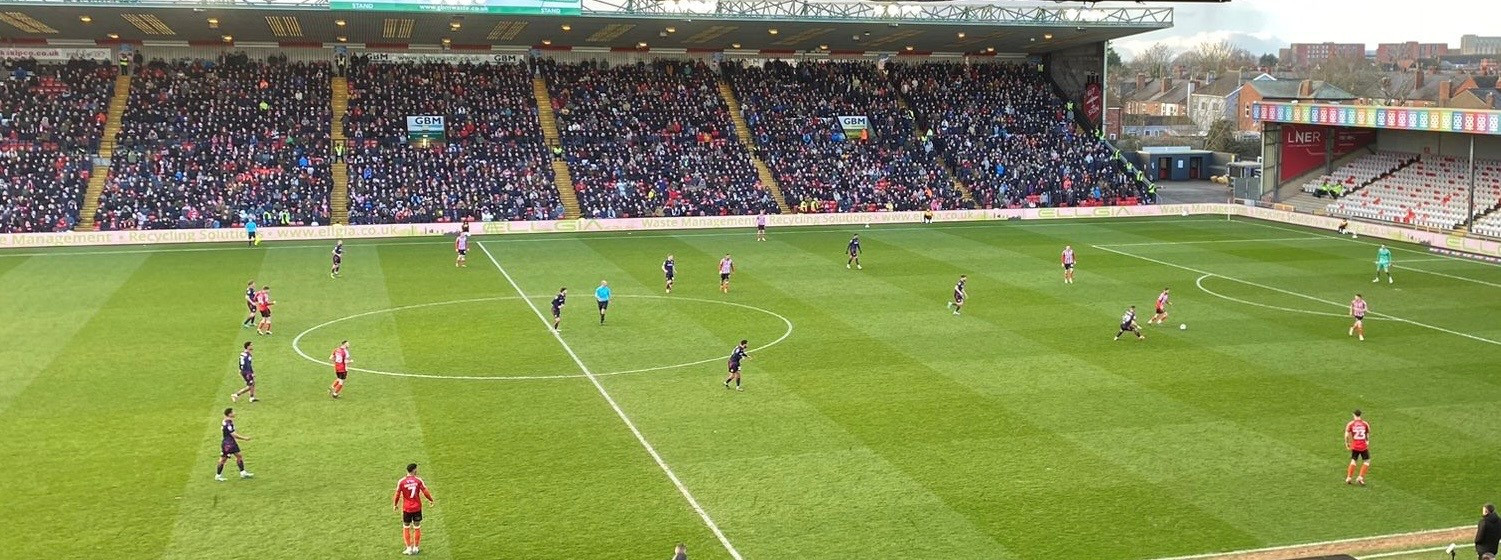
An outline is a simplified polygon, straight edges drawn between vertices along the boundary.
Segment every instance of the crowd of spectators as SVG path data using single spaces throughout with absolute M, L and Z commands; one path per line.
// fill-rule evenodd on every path
M 91 172 L 90 155 L 97 151 L 110 97 L 113 93 L 115 70 L 108 62 L 74 60 L 61 64 L 44 64 L 34 60 L 8 60 L 3 64 L 4 79 L 0 81 L 0 233 L 24 233 L 66 231 L 74 227 Z
M 968 185 L 977 205 L 985 208 L 1101 205 L 1144 200 L 1146 182 L 1123 162 L 1106 142 L 1076 131 L 1070 106 L 1053 93 L 1049 81 L 1033 64 L 974 64 L 929 62 L 917 64 L 892 64 L 887 67 L 893 80 L 919 113 L 919 119 L 933 131 L 934 143 L 948 161 L 956 177 Z
M 947 209 L 959 206 L 959 195 L 940 166 L 933 144 L 917 136 L 912 115 L 901 107 L 900 100 L 873 62 L 799 62 L 770 61 L 762 65 L 728 62 L 722 68 L 729 75 L 758 149 L 775 173 L 789 204 L 803 212 Z M 838 120 L 839 116 L 865 116 L 871 127 L 865 132 L 847 134 Z
M 291 62 L 277 55 L 263 61 L 236 54 L 223 54 L 216 60 L 153 61 L 136 69 L 111 168 L 111 175 L 101 195 L 96 222 L 101 229 L 141 229 L 236 226 L 253 217 L 261 226 L 328 224 L 330 219 L 329 196 L 332 182 L 328 158 L 330 138 L 330 69 L 327 63 Z
M 560 219 L 563 213 L 538 120 L 530 70 L 523 64 L 385 63 L 356 58 L 349 61 L 350 99 L 344 127 L 351 144 L 346 157 L 349 168 L 351 224 L 477 220 L 517 220 Z M 406 116 L 445 116 L 446 141 L 414 146 L 407 138 Z
M 719 93 L 715 69 L 699 60 L 660 60 L 611 66 L 603 62 L 563 63 L 544 61 L 539 70 L 547 77 L 554 110 L 558 116 L 563 154 L 569 164 L 583 214 L 590 217 L 689 216 L 770 213 L 779 211 L 769 191 L 760 184 L 748 150 L 736 138 L 727 105 Z

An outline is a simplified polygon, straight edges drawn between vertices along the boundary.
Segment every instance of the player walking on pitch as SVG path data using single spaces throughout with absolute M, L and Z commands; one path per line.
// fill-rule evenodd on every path
M 1367 303 L 1360 294 L 1356 294 L 1350 305 L 1350 314 L 1353 319 L 1353 323 L 1349 329 L 1348 334 L 1352 336 L 1358 335 L 1360 341 L 1365 341 L 1364 337 L 1363 320 L 1368 311 L 1368 307 Z
M 253 367 L 253 351 L 251 341 L 246 341 L 243 345 L 243 350 L 239 357 L 239 371 L 246 386 L 230 395 L 232 402 L 237 402 L 239 397 L 243 394 L 248 393 L 250 397 L 250 402 L 257 402 L 254 372 Z
M 226 480 L 222 473 L 224 466 L 230 456 L 234 456 L 242 479 L 252 478 L 253 474 L 246 470 L 242 454 L 237 441 L 244 440 L 248 442 L 251 438 L 237 432 L 234 422 L 234 408 L 225 408 L 224 417 L 221 423 L 221 457 L 217 462 L 215 480 L 222 482 Z
M 1071 246 L 1065 246 L 1061 256 L 1062 267 L 1064 271 L 1063 275 L 1064 283 L 1068 284 L 1072 284 L 1074 279 L 1075 255 Z
M 673 254 L 668 254 L 661 267 L 665 278 L 665 293 L 672 293 L 675 276 L 675 259 Z
M 726 254 L 719 263 L 719 272 L 721 283 L 721 292 L 728 294 L 730 287 L 730 280 L 731 276 L 735 271 L 735 267 L 730 254 Z
M 467 233 L 461 233 L 456 240 L 455 246 L 456 256 L 455 267 L 467 267 L 466 261 L 469 239 Z
M 741 360 L 751 358 L 747 352 L 748 340 L 742 339 L 738 345 L 733 349 L 728 361 L 728 378 L 723 382 L 726 389 L 730 388 L 730 382 L 734 382 L 734 388 L 738 391 L 743 390 L 741 386 Z
M 953 315 L 957 316 L 960 315 L 961 311 L 967 297 L 966 291 L 967 275 L 961 275 L 955 285 L 953 292 L 953 301 L 948 302 L 948 307 L 953 311 Z
M 1158 297 L 1155 304 L 1155 312 L 1153 317 L 1149 320 L 1149 324 L 1163 324 L 1168 316 L 1167 308 L 1170 304 L 1169 297 L 1169 289 L 1165 287 Z
M 767 215 L 763 209 L 756 217 L 756 241 L 766 241 Z
M 347 365 L 351 360 L 349 356 L 349 340 L 343 340 L 340 345 L 333 350 L 330 359 L 333 364 L 336 379 L 330 388 L 330 396 L 336 399 L 340 397 L 343 388 L 347 377 Z
M 1354 479 L 1355 483 L 1365 486 L 1365 478 L 1370 466 L 1370 455 L 1368 447 L 1370 432 L 1370 426 L 1362 417 L 1361 409 L 1355 409 L 1353 413 L 1353 418 L 1345 427 L 1344 440 L 1346 447 L 1350 452 L 1351 459 L 1347 468 L 1346 484 L 1351 484 L 1352 477 L 1355 473 L 1358 461 L 1361 462 L 1359 473 Z
M 864 270 L 860 263 L 861 246 L 858 234 L 854 234 L 849 242 L 847 246 L 847 250 L 849 257 L 846 268 L 849 269 L 852 263 L 856 269 Z
M 257 315 L 257 292 L 254 287 L 254 280 L 253 279 L 247 282 L 245 298 L 248 310 L 248 315 L 242 324 L 242 328 L 248 328 L 254 323 Z
M 608 285 L 607 281 L 602 280 L 600 284 L 596 289 L 595 292 L 600 318 L 600 325 L 605 325 L 606 313 L 608 308 L 612 294 L 611 289 Z
M 1392 264 L 1392 258 L 1390 249 L 1383 244 L 1379 248 L 1377 252 L 1376 271 L 1376 275 L 1371 282 L 1379 283 L 1382 274 L 1385 273 L 1389 284 L 1393 283 L 1393 279 L 1390 271 Z
M 261 317 L 260 321 L 257 326 L 257 331 L 259 335 L 266 335 L 268 336 L 272 334 L 272 307 L 275 303 L 269 291 L 269 286 L 262 286 L 261 291 L 256 294 L 256 303 L 258 312 Z
M 406 467 L 407 475 L 399 480 L 393 500 L 393 512 L 399 507 L 402 514 L 404 555 L 415 555 L 420 553 L 422 510 L 422 497 L 426 498 L 429 504 L 435 503 L 434 498 L 422 479 L 416 476 L 418 465 L 413 462 Z
M 341 270 L 343 248 L 343 244 L 342 240 L 338 240 L 332 251 L 332 263 L 330 273 L 330 278 L 335 278 L 339 277 Z
M 1128 332 L 1133 332 L 1138 340 L 1144 340 L 1145 337 L 1136 321 L 1136 306 L 1130 306 L 1123 316 L 1121 322 L 1118 333 L 1115 335 L 1114 340 L 1118 341 L 1122 335 Z

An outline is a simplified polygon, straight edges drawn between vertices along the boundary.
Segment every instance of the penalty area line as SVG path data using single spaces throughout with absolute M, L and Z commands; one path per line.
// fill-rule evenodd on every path
M 717 524 L 666 462 L 613 397 L 600 382 L 597 377 L 547 319 L 537 306 L 527 297 L 525 292 L 488 249 L 482 241 L 475 244 L 481 249 L 507 282 L 530 308 L 548 331 L 568 355 L 651 457 L 734 560 L 743 560 L 743 557 L 728 539 Z

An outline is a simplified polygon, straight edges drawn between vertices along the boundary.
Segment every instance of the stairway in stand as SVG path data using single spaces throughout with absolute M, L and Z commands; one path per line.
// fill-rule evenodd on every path
M 109 174 L 110 161 L 113 156 L 117 141 L 117 137 L 122 126 L 122 118 L 128 102 L 131 85 L 131 76 L 117 76 L 114 92 L 107 109 L 107 120 L 102 132 L 98 157 L 91 171 L 87 189 L 83 198 L 78 221 L 74 231 L 85 232 L 95 230 L 95 219 L 99 204 L 99 199 Z
M 935 159 L 947 178 L 953 186 L 961 195 L 961 201 L 972 203 L 974 199 L 968 186 L 956 176 L 946 160 L 940 155 L 935 155 Z M 915 116 L 912 121 L 914 142 L 919 142 L 922 137 L 922 131 L 911 105 L 903 94 L 899 90 L 895 90 L 899 107 Z M 921 149 L 920 143 L 913 149 Z
M 348 225 L 349 193 L 348 166 L 341 157 L 333 162 L 330 167 L 333 181 L 330 194 L 330 219 L 332 224 L 341 225 Z M 348 82 L 346 77 L 336 76 L 331 79 L 331 107 L 332 113 L 331 130 L 332 148 L 337 154 L 337 146 L 346 144 L 344 121 L 348 106 Z
M 792 208 L 788 205 L 780 186 L 768 165 L 757 156 L 755 149 L 756 145 L 751 135 L 748 124 L 744 117 L 737 99 L 732 88 L 725 78 L 721 76 L 718 81 L 718 88 L 721 96 L 729 109 L 731 120 L 735 128 L 737 137 L 747 151 L 756 170 L 760 181 L 770 192 L 781 213 L 787 214 L 792 212 Z
M 545 144 L 550 153 L 555 146 L 560 146 L 560 135 L 557 127 L 556 116 L 552 108 L 552 102 L 545 78 L 534 75 L 533 82 L 534 93 L 537 103 L 539 124 L 543 132 Z M 564 206 L 564 219 L 578 219 L 581 215 L 580 206 L 566 161 L 559 156 L 550 154 L 551 166 L 554 173 L 554 181 L 560 200 Z

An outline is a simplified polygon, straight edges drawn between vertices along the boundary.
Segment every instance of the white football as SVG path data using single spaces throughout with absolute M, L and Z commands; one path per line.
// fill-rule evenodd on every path
M 870 227 L 870 223 L 869 225 L 868 223 L 864 225 L 865 228 L 869 228 Z
M 1358 234 L 1354 233 L 1352 233 L 1352 238 L 1354 239 L 1358 239 Z
M 1185 217 L 1189 215 L 1188 211 L 1187 210 L 1183 210 L 1181 215 Z
M 1180 324 L 1180 330 L 1186 330 L 1187 328 L 1186 324 Z

